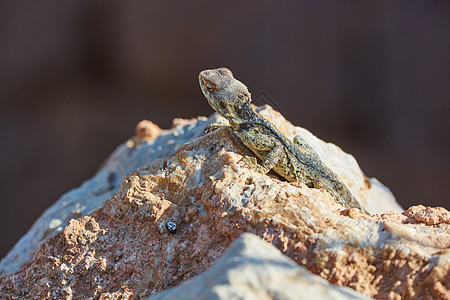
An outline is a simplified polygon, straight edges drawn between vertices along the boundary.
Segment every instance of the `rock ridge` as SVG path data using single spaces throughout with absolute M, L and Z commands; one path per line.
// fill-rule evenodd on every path
M 442 299 L 448 296 L 450 260 L 448 211 L 440 208 L 412 207 L 402 214 L 391 193 L 376 180 L 366 178 L 353 157 L 343 152 L 336 146 L 321 141 L 305 130 L 293 126 L 268 106 L 259 110 L 288 136 L 299 134 L 312 145 L 329 166 L 337 173 L 359 200 L 374 215 L 368 216 L 355 209 L 345 209 L 334 201 L 325 190 L 312 189 L 301 183 L 288 183 L 275 176 L 256 173 L 245 165 L 242 152 L 232 132 L 224 127 L 204 136 L 203 129 L 210 123 L 217 121 L 217 116 L 178 122 L 178 126 L 168 131 L 162 131 L 150 141 L 133 140 L 117 149 L 94 178 L 70 196 L 72 201 L 65 213 L 59 213 L 60 225 L 38 241 L 31 241 L 27 248 L 28 257 L 12 267 L 2 269 L 12 273 L 0 277 L 0 298 L 8 299 L 34 297 L 46 299 L 126 299 L 148 297 L 195 277 L 210 268 L 232 243 L 244 233 L 249 232 L 272 244 L 292 260 L 335 285 L 348 286 L 370 297 L 396 299 L 417 297 Z M 76 216 L 70 215 L 76 203 L 83 203 L 86 207 Z M 176 223 L 176 234 L 167 230 L 167 221 Z M 48 214 L 52 215 L 62 202 L 61 198 Z M 48 217 L 40 226 L 48 233 L 45 223 L 53 218 Z

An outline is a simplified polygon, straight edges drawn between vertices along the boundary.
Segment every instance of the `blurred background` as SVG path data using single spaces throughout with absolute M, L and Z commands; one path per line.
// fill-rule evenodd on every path
M 450 106 L 450 2 L 446 0 L 434 1 L 297 1 L 272 2 L 213 1 L 90 1 L 84 0 L 44 1 L 20 1 L 2 0 L 0 4 L 0 150 L 1 173 L 0 190 L 0 254 L 1 258 L 28 229 L 37 217 L 63 194 L 92 176 L 106 157 L 120 144 L 134 134 L 134 127 L 141 119 L 149 119 L 163 128 L 169 128 L 174 117 L 190 118 L 213 113 L 198 86 L 197 75 L 202 69 L 226 66 L 248 86 L 253 95 L 263 92 L 293 124 L 306 128 L 320 138 L 334 143 L 355 156 L 366 175 L 376 177 L 391 189 L 403 207 L 420 204 L 450 208 L 449 194 Z

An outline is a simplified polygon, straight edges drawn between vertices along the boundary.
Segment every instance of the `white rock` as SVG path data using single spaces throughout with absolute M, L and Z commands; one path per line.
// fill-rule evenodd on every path
M 151 300 L 180 299 L 245 299 L 249 300 L 280 299 L 331 299 L 335 300 L 346 299 L 371 299 L 349 288 L 334 285 L 317 275 L 312 274 L 309 270 L 298 265 L 272 245 L 249 233 L 244 233 L 237 239 L 233 243 L 225 253 L 209 270 L 186 282 L 177 287 L 165 291 L 155 296 L 147 298 Z

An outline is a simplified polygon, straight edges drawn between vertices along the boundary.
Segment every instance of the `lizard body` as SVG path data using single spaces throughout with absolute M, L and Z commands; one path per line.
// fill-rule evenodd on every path
M 246 86 L 234 78 L 232 72 L 226 68 L 215 69 L 202 71 L 199 76 L 199 82 L 203 93 L 211 106 L 220 115 L 229 121 L 231 127 L 243 143 L 258 157 L 262 160 L 262 165 L 254 164 L 258 171 L 265 174 L 272 169 L 287 180 L 291 182 L 300 181 L 311 187 L 324 189 L 332 195 L 335 201 L 346 207 L 353 207 L 358 208 L 367 213 L 335 173 L 325 165 L 314 150 L 302 138 L 298 136 L 292 141 L 283 134 L 269 121 L 258 114 L 250 105 L 251 95 Z

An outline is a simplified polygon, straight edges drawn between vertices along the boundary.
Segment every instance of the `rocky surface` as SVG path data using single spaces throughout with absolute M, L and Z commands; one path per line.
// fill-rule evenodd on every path
M 220 259 L 219 258 L 209 270 L 175 288 L 169 289 L 155 296 L 147 298 L 150 300 L 189 299 L 242 299 L 251 300 L 280 299 L 320 299 L 324 300 L 365 299 L 369 298 L 347 287 L 341 287 L 331 284 L 319 276 L 313 274 L 305 268 L 300 266 L 284 255 L 272 245 L 249 233 L 245 233 L 238 237 Z
M 119 146 L 103 164 L 100 170 L 91 178 L 78 187 L 65 194 L 38 218 L 27 233 L 19 240 L 13 248 L 0 262 L 0 274 L 9 273 L 17 270 L 32 258 L 37 251 L 39 243 L 56 232 L 61 231 L 70 219 L 81 217 L 97 207 L 104 201 L 116 193 L 126 175 L 132 171 L 156 159 L 171 156 L 179 146 L 202 135 L 208 119 L 202 116 L 197 119 L 185 120 L 182 124 L 175 119 L 173 129 L 161 131 L 158 126 L 149 121 L 141 121 L 136 127 L 136 136 Z
M 16 271 L 33 257 L 40 242 L 55 232 L 60 231 L 71 218 L 79 217 L 88 213 L 95 208 L 104 200 L 113 195 L 117 191 L 125 176 L 132 171 L 158 158 L 165 158 L 171 156 L 179 146 L 203 135 L 205 127 L 209 124 L 220 120 L 215 113 L 209 119 L 202 117 L 188 120 L 179 118 L 173 120 L 172 130 L 162 130 L 150 121 L 145 120 L 140 122 L 136 127 L 136 136 L 119 146 L 104 163 L 102 167 L 94 177 L 84 182 L 81 186 L 70 191 L 64 195 L 40 216 L 25 235 L 19 240 L 13 248 L 0 262 L 0 275 Z M 295 127 L 284 119 L 279 113 L 266 106 L 259 111 L 273 121 L 285 133 L 291 137 L 299 134 L 312 145 L 322 157 L 343 179 L 350 187 L 358 199 L 364 203 L 369 211 L 375 213 L 389 211 L 403 211 L 396 202 L 391 192 L 374 178 L 366 180 L 353 157 L 343 152 L 336 146 L 319 140 L 308 131 L 302 128 Z M 360 198 L 365 196 L 368 201 Z
M 312 189 L 300 183 L 288 183 L 275 176 L 256 173 L 245 165 L 241 148 L 228 127 L 203 135 L 204 126 L 217 120 L 215 114 L 209 119 L 177 120 L 173 129 L 152 134 L 155 128 L 144 134 L 129 141 L 114 152 L 95 177 L 64 196 L 40 217 L 27 234 L 1 262 L 3 272 L 14 272 L 0 278 L 0 298 L 25 298 L 30 295 L 40 298 L 72 298 L 124 299 L 154 295 L 206 271 L 243 232 L 250 232 L 271 243 L 297 263 L 335 284 L 348 286 L 372 297 L 393 299 L 419 297 L 443 298 L 448 296 L 450 254 L 448 212 L 438 208 L 414 207 L 403 213 L 390 192 L 377 181 L 364 176 L 353 157 L 341 151 L 337 146 L 320 141 L 310 133 L 287 122 L 276 112 L 265 106 L 260 112 L 273 121 L 279 129 L 291 137 L 298 133 L 313 146 L 328 166 L 336 172 L 362 204 L 375 215 L 369 217 L 355 209 L 345 209 L 333 201 L 330 195 L 322 190 Z M 167 222 L 173 222 L 177 229 L 167 230 Z

